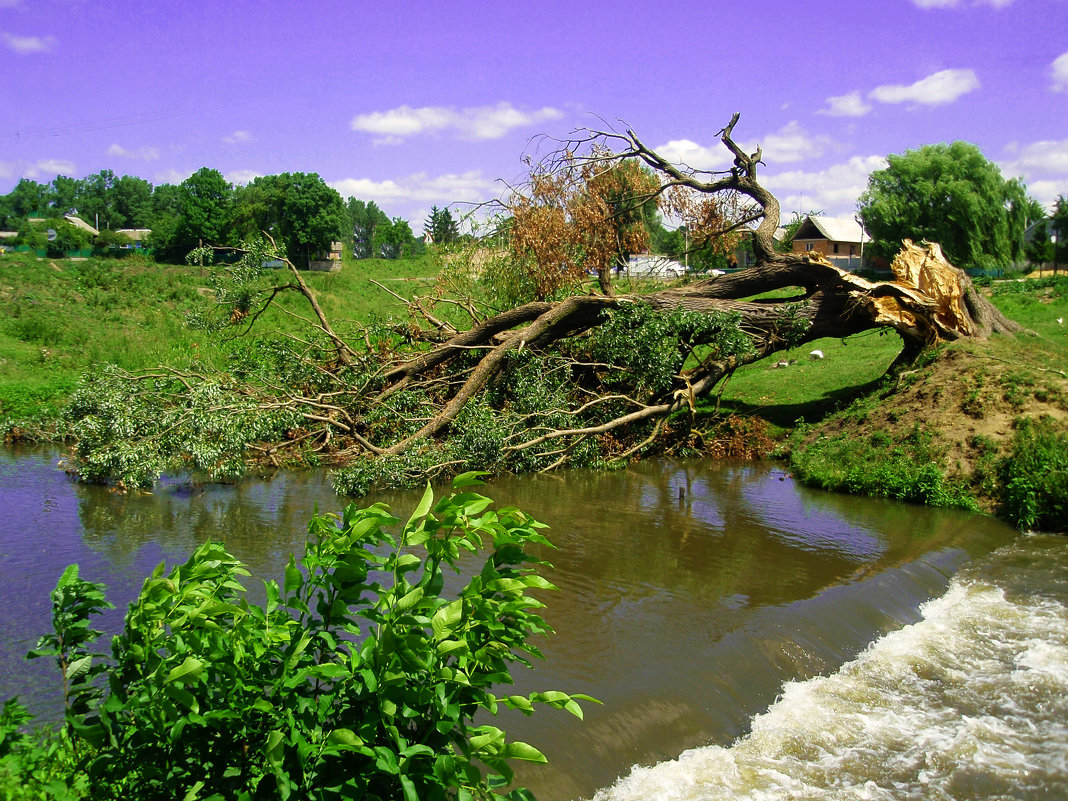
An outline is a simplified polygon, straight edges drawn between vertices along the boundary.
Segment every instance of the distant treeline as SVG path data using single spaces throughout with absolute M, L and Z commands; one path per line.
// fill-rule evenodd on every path
M 0 196 L 0 230 L 18 232 L 18 237 L 5 243 L 44 247 L 45 232 L 30 220 L 60 218 L 73 214 L 102 232 L 96 246 L 120 244 L 122 240 L 109 233 L 119 229 L 150 229 L 145 242 L 157 260 L 182 264 L 187 254 L 200 244 L 236 247 L 264 231 L 272 236 L 298 266 L 306 266 L 309 259 L 328 250 L 333 241 L 345 242 L 357 258 L 399 258 L 424 252 L 424 239 L 414 235 L 406 219 L 390 217 L 374 203 L 351 198 L 345 200 L 315 173 L 287 173 L 259 177 L 244 186 L 234 186 L 215 169 L 202 168 L 181 183 L 156 185 L 134 175 L 117 176 L 108 169 L 81 179 L 60 176 L 45 185 L 24 177 L 9 194 Z M 448 209 L 433 208 L 424 229 L 437 242 L 447 242 L 457 236 L 457 228 Z M 93 245 L 89 233 L 66 225 L 53 228 L 71 249 Z

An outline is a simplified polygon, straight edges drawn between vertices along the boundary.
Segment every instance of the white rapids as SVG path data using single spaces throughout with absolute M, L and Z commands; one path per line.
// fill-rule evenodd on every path
M 1068 540 L 1029 537 L 996 553 L 983 564 L 956 577 L 945 595 L 925 605 L 922 620 L 881 638 L 835 674 L 785 685 L 779 698 L 765 713 L 753 718 L 751 732 L 729 747 L 707 746 L 686 751 L 675 760 L 648 767 L 640 766 L 595 796 L 595 801 L 679 801 L 812 799 L 962 801 L 976 799 L 1068 799 L 1068 575 L 1065 571 Z

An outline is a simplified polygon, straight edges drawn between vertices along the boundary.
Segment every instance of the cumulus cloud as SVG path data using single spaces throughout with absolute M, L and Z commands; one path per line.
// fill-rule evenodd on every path
M 262 177 L 262 173 L 252 170 L 236 170 L 225 173 L 224 178 L 229 182 L 236 185 L 246 185 L 258 177 Z
M 515 129 L 563 117 L 563 111 L 549 107 L 528 111 L 516 108 L 509 103 L 501 102 L 496 105 L 462 108 L 440 106 L 415 108 L 405 105 L 389 110 L 356 115 L 349 124 L 352 130 L 376 135 L 376 141 L 382 143 L 395 143 L 412 136 L 429 133 L 451 133 L 459 138 L 474 141 L 500 138 Z
M 1068 92 L 1068 51 L 1055 58 L 1051 66 L 1052 90 L 1059 92 Z
M 159 159 L 159 153 L 157 149 L 152 147 L 143 147 L 133 150 L 124 147 L 116 143 L 111 145 L 107 151 L 109 156 L 137 160 L 150 161 Z
M 1041 180 L 1029 182 L 1027 186 L 1028 195 L 1034 198 L 1045 207 L 1047 211 L 1052 212 L 1059 197 L 1068 197 L 1068 179 L 1063 178 L 1059 180 Z
M 364 200 L 372 200 L 379 204 L 400 201 L 432 201 L 441 205 L 457 202 L 477 202 L 488 199 L 494 194 L 494 183 L 484 177 L 479 170 L 460 173 L 453 173 L 436 176 L 421 172 L 397 179 L 375 180 L 364 178 L 349 178 L 329 183 L 344 197 L 354 197 Z
M 65 175 L 69 176 L 73 174 L 76 168 L 74 162 L 62 159 L 46 159 L 37 161 L 34 168 L 45 174 Z
M 821 155 L 834 145 L 834 141 L 825 136 L 813 135 L 805 131 L 797 121 L 792 121 L 776 132 L 767 134 L 763 139 L 739 143 L 740 148 L 748 152 L 754 152 L 759 144 L 762 149 L 762 157 L 768 164 L 792 162 Z M 712 171 L 725 169 L 731 165 L 733 158 L 729 151 L 718 141 L 713 145 L 705 146 L 688 139 L 674 139 L 653 149 L 672 162 L 685 165 L 698 170 Z
M 179 184 L 192 174 L 193 170 L 184 171 L 184 172 L 172 167 L 155 173 L 152 178 L 156 184 L 171 184 L 175 185 Z
M 1059 140 L 1043 140 L 1023 145 L 1012 143 L 1007 150 L 1013 155 L 1011 159 L 998 162 L 1003 174 L 1008 177 L 1021 176 L 1025 179 L 1028 193 L 1048 208 L 1052 208 L 1053 202 L 1061 195 L 1068 196 L 1068 138 Z
M 42 159 L 35 162 L 16 161 L 12 162 L 0 162 L 0 179 L 9 179 L 26 178 L 36 180 L 47 180 L 56 175 L 74 175 L 77 166 L 71 161 L 62 159 Z
M 244 130 L 237 130 L 227 136 L 223 137 L 223 141 L 228 144 L 241 144 L 253 141 L 253 137 L 250 131 Z
M 1016 157 L 1012 160 L 1002 164 L 1003 172 L 1009 175 L 1018 174 L 1025 175 L 1050 172 L 1068 174 L 1068 138 L 1059 140 L 1043 140 L 1022 146 L 1015 144 L 1009 147 Z
M 909 85 L 884 85 L 877 87 L 869 94 L 870 98 L 883 103 L 893 104 L 910 102 L 933 106 L 954 102 L 962 96 L 979 88 L 980 84 L 975 72 L 970 69 L 947 69 L 932 74 Z
M 792 121 L 777 132 L 766 135 L 759 144 L 763 147 L 763 157 L 767 163 L 785 163 L 820 156 L 833 145 L 833 141 L 826 136 L 812 135 L 805 131 L 797 121 Z M 742 145 L 745 150 L 755 150 L 757 142 L 749 146 Z
M 719 143 L 710 147 L 703 146 L 689 139 L 675 139 L 656 147 L 655 150 L 671 162 L 700 170 L 719 170 L 729 165 L 733 161 L 728 150 Z
M 56 41 L 54 36 L 22 36 L 5 32 L 1 35 L 5 45 L 14 52 L 21 55 L 31 54 L 52 51 Z
M 845 95 L 827 97 L 828 107 L 819 111 L 818 113 L 833 116 L 840 116 L 857 117 L 866 115 L 872 110 L 873 106 L 864 100 L 859 90 Z
M 845 161 L 817 171 L 794 170 L 764 176 L 763 182 L 779 199 L 783 209 L 795 208 L 804 210 L 819 209 L 830 215 L 851 215 L 855 209 L 857 199 L 867 186 L 868 178 L 873 171 L 885 168 L 887 164 L 884 156 L 855 156 Z

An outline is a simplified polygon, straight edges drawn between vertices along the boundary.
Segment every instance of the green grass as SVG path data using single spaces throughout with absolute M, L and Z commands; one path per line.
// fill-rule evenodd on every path
M 939 466 L 940 458 L 930 434 L 917 424 L 909 434 L 895 438 L 883 432 L 876 432 L 867 438 L 859 438 L 847 433 L 831 437 L 821 437 L 807 447 L 794 450 L 791 465 L 801 480 L 821 488 L 868 496 L 883 497 L 944 507 L 954 507 L 975 511 L 979 508 L 963 483 L 950 481 Z
M 64 405 L 84 369 L 109 362 L 133 371 L 158 365 L 185 365 L 196 359 L 215 367 L 224 363 L 226 343 L 186 326 L 187 314 L 210 303 L 210 268 L 164 265 L 143 259 L 90 259 L 84 260 L 40 259 L 24 254 L 7 254 L 0 258 L 0 423 L 53 418 Z M 316 291 L 325 313 L 341 327 L 346 320 L 366 321 L 404 316 L 404 306 L 371 282 L 377 279 L 402 297 L 425 291 L 430 282 L 417 280 L 435 275 L 435 264 L 430 257 L 398 261 L 376 260 L 356 261 L 347 253 L 339 273 L 305 273 L 305 280 Z M 308 316 L 302 299 L 291 293 L 281 297 L 279 310 L 265 316 L 265 325 L 288 333 L 300 331 L 300 323 L 280 309 Z M 278 272 L 278 281 L 288 281 L 286 273 Z
M 797 420 L 812 422 L 849 403 L 854 397 L 874 388 L 900 351 L 902 342 L 896 334 L 870 331 L 844 339 L 820 339 L 778 354 L 774 358 L 741 367 L 724 388 L 720 405 L 721 411 L 761 416 L 780 428 L 791 428 Z M 797 362 L 785 368 L 772 368 L 778 361 Z M 819 349 L 824 355 L 824 359 L 814 359 L 809 353 Z

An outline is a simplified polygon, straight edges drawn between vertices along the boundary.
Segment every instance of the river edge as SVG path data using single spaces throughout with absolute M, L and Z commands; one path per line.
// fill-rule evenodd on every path
M 634 765 L 658 762 L 702 742 L 728 743 L 747 730 L 751 717 L 773 701 L 783 680 L 832 671 L 882 633 L 914 621 L 918 604 L 943 592 L 948 580 L 964 562 L 1015 536 L 1009 529 L 981 516 L 806 490 L 775 465 L 647 461 L 624 471 L 576 471 L 495 480 L 484 493 L 548 521 L 560 549 L 546 554 L 560 570 L 561 599 L 553 601 L 551 623 L 559 633 L 545 644 L 546 658 L 519 689 L 589 691 L 606 703 L 588 711 L 586 724 L 546 713 L 505 725 L 511 736 L 545 745 L 554 772 L 528 776 L 543 798 L 588 797 Z M 47 618 L 47 590 L 66 562 L 82 562 L 82 576 L 110 584 L 114 623 L 145 572 L 161 558 L 173 565 L 205 538 L 222 537 L 256 575 L 275 576 L 288 551 L 299 547 L 311 508 L 338 509 L 324 475 L 282 474 L 273 483 L 251 480 L 235 487 L 168 484 L 155 494 L 121 495 L 102 487 L 72 483 L 45 457 L 10 466 L 6 479 L 24 497 L 34 536 L 18 536 L 0 550 L 16 557 L 13 574 L 52 565 L 40 589 L 13 590 L 4 633 L 36 616 L 38 634 Z M 401 517 L 415 501 L 408 492 L 367 498 L 388 502 Z M 266 519 L 234 503 L 242 496 L 270 514 Z M 72 524 L 83 529 L 78 538 L 60 536 Z M 29 472 L 43 484 L 28 493 Z M 577 489 L 581 498 L 562 501 Z M 11 662 L 4 673 L 21 670 Z

